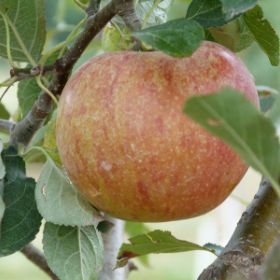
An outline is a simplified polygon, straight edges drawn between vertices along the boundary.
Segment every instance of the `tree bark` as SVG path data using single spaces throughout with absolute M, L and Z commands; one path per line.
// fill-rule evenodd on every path
M 243 214 L 230 240 L 218 258 L 199 276 L 198 280 L 254 280 L 258 279 L 258 271 L 264 261 L 266 255 L 280 234 L 280 221 L 279 217 L 280 209 L 280 202 L 279 198 L 276 194 L 271 185 L 266 179 L 263 179 L 261 183 L 260 188 L 254 199 Z
M 127 268 L 121 268 L 115 269 L 118 252 L 122 244 L 124 236 L 124 221 L 118 219 L 112 218 L 107 216 L 106 220 L 115 225 L 107 232 L 103 233 L 104 249 L 104 262 L 103 269 L 100 275 L 99 280 L 122 280 L 126 279 L 127 273 Z

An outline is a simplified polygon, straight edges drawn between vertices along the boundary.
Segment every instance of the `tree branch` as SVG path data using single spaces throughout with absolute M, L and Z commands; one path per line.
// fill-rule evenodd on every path
M 42 253 L 35 247 L 33 245 L 29 244 L 30 245 L 25 246 L 21 251 L 25 257 L 35 264 L 36 265 L 42 270 L 46 273 L 54 280 L 59 280 L 59 279 L 50 269 Z
M 134 1 L 132 0 L 128 0 L 122 7 L 120 11 L 119 10 L 119 14 L 122 18 L 127 27 L 132 31 L 137 31 L 141 30 L 141 23 L 136 14 L 135 10 Z M 135 44 L 133 49 L 136 50 L 141 50 L 142 48 L 142 46 L 141 41 L 134 37 L 133 38 Z
M 277 240 L 272 247 L 265 260 L 265 261 L 260 269 L 258 276 L 259 277 L 254 280 L 269 280 L 267 279 L 273 280 L 280 279 L 280 261 L 279 263 L 280 257 L 280 235 Z
M 132 0 L 127 0 L 122 6 L 119 12 L 119 14 L 123 19 L 123 20 L 128 28 L 132 31 L 137 31 L 141 29 L 141 23 L 136 14 L 135 10 L 134 1 Z
M 262 264 L 267 253 L 277 238 L 280 233 L 280 221 L 279 217 L 280 209 L 280 200 L 272 188 L 271 184 L 264 178 L 261 183 L 260 188 L 254 199 L 242 216 L 230 240 L 220 256 L 216 259 L 217 260 L 204 271 L 197 280 L 237 280 L 257 279 L 258 270 Z
M 127 272 L 126 268 L 115 269 L 118 252 L 122 244 L 124 235 L 124 221 L 123 221 L 107 216 L 106 220 L 115 225 L 107 232 L 102 234 L 104 245 L 104 262 L 103 269 L 100 275 L 99 280 L 122 280 L 126 279 Z
M 2 119 L 0 119 L 0 132 L 2 132 L 10 134 L 10 133 L 13 129 L 15 125 L 15 123 L 11 121 Z
M 76 40 L 74 44 L 63 57 L 56 61 L 53 72 L 53 77 L 48 90 L 55 95 L 60 95 L 66 83 L 74 65 L 92 40 L 106 24 L 108 22 L 115 16 L 120 9 L 121 6 L 126 0 L 116 0 L 111 2 L 102 9 L 96 14 L 88 18 L 85 28 Z M 10 145 L 16 146 L 19 142 L 27 146 L 34 134 L 42 124 L 46 116 L 48 115 L 52 108 L 52 99 L 46 92 L 42 92 L 30 111 L 25 118 L 18 123 L 17 124 L 11 134 Z
M 10 71 L 10 76 L 12 77 L 16 77 L 16 81 L 19 81 L 25 79 L 33 78 L 39 75 L 49 72 L 53 71 L 54 67 L 54 64 L 49 64 L 51 65 L 46 65 L 43 67 L 39 65 L 38 65 L 35 67 L 17 68 L 12 68 Z

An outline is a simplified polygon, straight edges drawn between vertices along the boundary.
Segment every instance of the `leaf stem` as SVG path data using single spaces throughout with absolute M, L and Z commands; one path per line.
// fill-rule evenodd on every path
M 39 87 L 48 94 L 56 105 L 58 104 L 58 101 L 54 94 L 44 85 L 41 79 L 41 76 L 37 76 L 36 79 L 36 81 Z

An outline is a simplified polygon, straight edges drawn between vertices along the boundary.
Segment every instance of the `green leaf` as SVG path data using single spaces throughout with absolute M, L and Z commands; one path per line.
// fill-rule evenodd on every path
M 25 164 L 21 157 L 19 156 L 14 148 L 10 148 L 3 151 L 1 155 L 6 169 L 6 174 L 4 178 L 4 183 L 3 200 L 6 206 L 1 224 L 0 241 L 0 255 L 3 256 L 11 254 L 21 249 L 33 240 L 38 232 L 41 224 L 41 217 L 37 209 L 35 201 L 34 192 L 36 183 L 33 179 L 25 176 Z
M 136 236 L 142 234 L 148 233 L 150 230 L 148 226 L 144 223 L 136 222 L 131 222 L 129 221 L 125 223 L 125 231 L 128 235 L 130 237 Z M 139 260 L 143 265 L 148 266 L 149 266 L 149 262 L 148 255 L 144 255 L 144 256 L 139 257 Z
M 94 208 L 91 206 L 77 190 L 63 171 L 57 167 L 51 158 L 47 156 L 47 161 L 43 168 L 37 183 L 35 194 L 37 205 L 39 211 L 46 221 L 56 224 L 75 226 L 96 225 L 101 219 Z
M 238 52 L 250 46 L 254 41 L 254 37 L 250 31 L 244 20 L 243 16 L 241 16 L 236 19 L 220 27 L 210 28 L 209 27 L 209 31 L 216 42 L 222 45 L 235 52 Z
M 27 50 L 36 62 L 39 58 L 44 47 L 46 33 L 45 29 L 44 8 L 44 0 L 0 0 L 0 5 L 2 12 L 6 12 L 6 14 L 12 22 L 20 38 L 25 46 Z M 10 28 L 11 41 L 10 42 L 12 58 L 16 61 L 20 61 L 29 62 L 12 29 Z M 2 17 L 0 15 L 0 56 L 7 57 L 7 47 L 6 34 L 4 22 Z
M 220 26 L 224 25 L 227 21 L 225 20 L 225 16 L 222 11 L 222 5 L 220 1 L 221 0 L 193 0 L 189 6 L 187 12 L 186 18 L 190 20 L 190 19 L 195 20 L 201 24 L 204 28 Z
M 278 94 L 274 95 L 275 98 L 273 103 L 271 107 L 267 112 L 266 115 L 274 124 L 276 128 L 278 134 L 280 137 L 280 94 Z
M 6 108 L 5 107 L 1 102 L 0 105 L 0 119 L 9 119 L 10 115 Z
M 0 180 L 3 181 L 6 171 L 5 172 L 5 167 L 1 156 L 0 158 Z M 0 140 L 0 153 L 2 152 L 3 148 L 3 143 L 1 139 Z M 3 191 L 0 185 L 0 194 L 2 197 L 3 193 Z
M 97 280 L 99 272 L 102 268 L 103 258 L 103 248 L 102 239 L 99 233 L 94 226 L 76 227 L 72 227 L 60 226 L 49 223 L 46 223 L 44 231 L 43 240 L 44 253 L 48 264 L 60 280 L 78 279 L 81 280 Z
M 200 24 L 199 25 L 196 21 L 184 19 L 179 19 L 177 20 L 170 21 L 164 24 L 151 27 L 138 32 L 134 32 L 133 35 L 144 42 L 150 45 L 154 48 L 164 52 L 172 56 L 179 57 L 189 56 L 197 49 L 204 38 L 204 31 Z
M 249 11 L 244 15 L 244 19 L 248 27 L 255 38 L 255 39 L 258 44 L 267 55 L 272 65 L 276 66 L 279 65 L 279 38 L 277 34 L 269 22 L 269 21 L 263 18 L 263 12 L 260 6 L 256 6 L 256 7 Z
M 30 79 L 26 80 L 23 80 L 19 82 L 17 96 L 18 96 L 19 106 L 21 110 L 21 118 L 24 118 L 31 109 L 34 103 L 37 99 L 39 95 L 41 90 L 37 83 L 35 79 Z
M 264 112 L 266 112 L 270 110 L 274 103 L 276 98 L 279 93 L 276 89 L 266 86 L 257 86 L 258 94 L 259 95 L 261 111 Z
M 272 95 L 262 96 L 260 96 L 260 105 L 261 111 L 265 113 L 266 112 L 270 110 L 274 103 L 276 98 L 274 94 L 270 94 Z
M 226 16 L 227 19 L 231 19 L 251 9 L 256 6 L 257 2 L 257 0 L 237 0 L 233 1 L 225 0 L 220 0 L 222 4 L 223 8 L 223 11 Z
M 129 239 L 130 243 L 128 244 L 123 244 L 119 252 L 117 264 L 117 267 L 121 267 L 126 265 L 129 259 L 153 253 L 173 253 L 189 251 L 196 250 L 203 250 L 207 251 L 212 252 L 212 251 L 202 246 L 186 241 L 176 239 L 171 233 L 167 231 L 156 230 L 145 234 L 136 236 Z
M 225 89 L 222 93 L 205 96 L 196 96 L 191 98 L 186 102 L 184 110 L 186 114 L 213 134 L 221 138 L 237 152 L 241 157 L 245 161 L 251 166 L 268 178 L 279 195 L 280 195 L 280 187 L 278 181 L 280 174 L 280 147 L 279 140 L 276 134 L 276 130 L 271 121 L 258 111 L 256 107 L 249 102 L 244 96 L 233 90 L 229 89 Z
M 118 28 L 115 26 L 117 23 L 114 25 L 108 23 L 104 29 L 103 28 L 102 37 L 102 49 L 106 52 L 111 52 L 116 51 L 127 50 L 132 49 L 134 43 L 131 34 L 130 30 L 126 27 L 118 27 Z
M 55 163 L 56 165 L 60 166 L 62 165 L 60 157 L 58 151 L 56 143 L 56 111 L 54 111 L 50 120 L 47 124 L 46 127 L 45 134 L 44 132 L 43 148 L 52 159 Z
M 18 83 L 17 97 L 18 97 L 19 106 L 21 110 L 21 118 L 24 118 L 28 113 L 31 109 L 33 105 L 38 98 L 42 90 L 41 89 L 38 85 L 35 78 L 24 80 L 23 80 Z M 60 51 L 56 51 L 58 52 L 55 52 L 46 59 L 46 65 L 52 64 L 55 63 L 55 62 L 58 57 Z M 51 75 L 46 74 L 45 76 L 49 81 L 50 79 Z
M 1 238 L 1 224 L 5 209 L 5 204 L 2 197 L 3 196 L 4 186 L 4 185 L 5 167 L 3 163 L 1 156 L 0 159 L 0 240 Z M 0 141 L 0 152 L 2 152 L 3 148 L 3 144 L 1 140 Z
M 167 9 L 169 6 L 171 1 L 169 0 L 157 1 L 159 0 L 140 0 L 135 3 L 137 3 L 135 7 L 137 17 L 142 21 L 145 21 L 145 26 L 149 26 L 157 24 L 161 24 L 167 21 Z
M 0 197 L 0 233 L 1 231 L 1 222 L 4 214 L 5 208 L 5 204 L 1 196 Z M 0 237 L 1 239 L 1 235 Z

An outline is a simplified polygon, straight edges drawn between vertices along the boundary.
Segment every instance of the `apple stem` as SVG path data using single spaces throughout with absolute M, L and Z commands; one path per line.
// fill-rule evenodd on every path
M 212 279 L 221 280 L 246 279 L 259 279 L 259 271 L 265 259 L 265 257 L 280 234 L 280 221 L 279 217 L 280 209 L 280 203 L 279 199 L 268 180 L 264 178 L 261 182 L 259 190 L 239 221 L 235 230 L 231 238 L 219 257 L 208 268 L 203 271 L 198 280 L 208 280 Z

